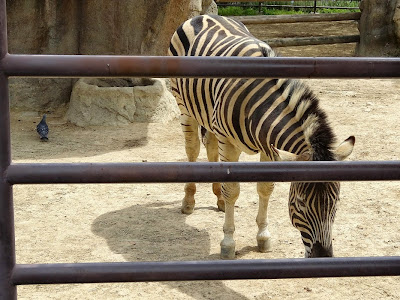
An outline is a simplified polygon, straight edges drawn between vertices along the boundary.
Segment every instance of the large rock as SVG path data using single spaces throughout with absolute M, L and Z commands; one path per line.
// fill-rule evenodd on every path
M 60 107 L 65 105 L 69 98 L 72 90 L 72 79 L 48 78 L 10 78 L 9 83 L 10 97 L 11 107 L 24 110 L 41 112 L 52 111 Z
M 356 54 L 359 56 L 400 56 L 400 0 L 363 0 L 360 2 L 361 18 L 359 22 L 360 42 L 356 50 Z
M 121 125 L 136 121 L 137 122 L 167 122 L 179 116 L 179 110 L 173 96 L 167 88 L 165 79 L 107 79 L 87 78 L 78 80 L 72 91 L 70 104 L 66 116 L 69 121 L 79 126 L 96 125 Z
M 395 36 L 397 37 L 397 41 L 398 41 L 400 45 L 400 0 L 397 0 L 397 3 L 395 9 L 394 16 L 393 14 L 394 30 Z
M 80 54 L 101 54 L 138 55 L 142 54 L 151 55 L 165 55 L 170 37 L 178 25 L 186 19 L 190 12 L 190 7 L 191 1 L 177 0 L 162 1 L 156 0 L 120 0 L 116 1 L 102 0 L 88 0 L 82 2 L 81 7 L 82 19 L 82 29 L 80 37 Z
M 202 0 L 202 9 L 201 14 L 213 14 L 217 15 L 218 13 L 218 8 L 216 2 L 212 0 Z
M 9 53 L 18 54 L 78 54 L 79 19 L 77 18 L 79 6 L 79 1 L 64 1 L 60 0 L 56 1 L 34 0 L 7 0 L 7 17 Z M 72 89 L 73 79 L 10 78 L 10 97 L 11 107 L 15 107 L 39 111 L 52 110 L 67 102 Z
M 20 54 L 67 54 L 154 55 L 166 55 L 170 38 L 177 27 L 190 16 L 199 14 L 205 11 L 214 3 L 210 0 L 120 0 L 116 1 L 104 0 L 7 0 L 9 48 L 9 53 Z M 36 110 L 50 110 L 68 102 L 74 80 L 68 79 L 25 79 L 17 78 L 10 81 L 11 100 L 11 107 L 19 107 Z

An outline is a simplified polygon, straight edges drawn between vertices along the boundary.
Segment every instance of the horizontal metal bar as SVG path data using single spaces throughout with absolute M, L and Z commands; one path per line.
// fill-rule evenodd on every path
M 192 280 L 215 280 L 302 278 L 336 277 L 373 276 L 400 276 L 400 257 L 394 257 L 331 258 L 295 259 L 215 261 L 152 262 L 99 263 L 57 264 L 16 265 L 12 275 L 12 281 L 14 285 L 33 284 L 87 283 L 120 282 L 169 281 Z
M 354 58 L 336 57 L 326 58 L 320 57 L 316 58 L 308 57 L 289 57 L 285 58 L 279 57 L 268 58 L 238 57 L 198 57 L 136 56 L 106 56 L 84 55 L 15 55 L 9 54 L 0 61 L 0 72 L 4 72 L 8 76 L 33 77 L 207 77 L 224 78 L 228 77 L 245 78 L 298 78 L 302 77 L 313 78 L 379 78 L 400 77 L 400 58 L 372 58 L 360 57 Z
M 11 184 L 73 183 L 136 183 L 177 182 L 246 182 L 267 181 L 282 182 L 305 181 L 353 181 L 360 180 L 364 181 L 379 180 L 400 180 L 400 161 L 382 161 L 378 162 L 254 162 L 224 163 L 83 163 L 25 164 L 11 164 L 6 173 L 6 179 Z
M 246 16 L 237 16 L 231 17 L 246 25 L 251 24 L 268 24 L 287 23 L 310 22 L 319 22 L 336 21 L 359 20 L 361 16 L 361 12 L 353 12 L 349 13 L 311 14 L 287 15 L 268 15 Z
M 262 1 L 246 0 L 237 1 L 225 0 L 217 0 L 215 1 L 218 5 L 218 3 L 230 2 L 234 2 L 238 3 L 243 2 L 274 2 L 279 1 L 286 2 L 290 2 L 291 0 L 271 0 L 265 1 L 267 0 Z M 304 0 L 292 0 L 294 1 L 306 1 Z M 241 5 L 236 5 L 239 6 Z
M 327 6 L 319 6 L 301 5 L 292 5 L 278 4 L 272 5 L 266 4 L 262 4 L 261 7 L 264 8 L 274 8 L 293 9 L 304 8 L 309 9 L 313 9 L 315 8 L 317 10 L 322 9 L 326 9 L 345 10 L 353 10 L 360 9 L 357 7 L 349 7 Z M 250 7 L 256 7 L 253 5 L 244 5 Z M 359 20 L 359 18 L 355 19 L 350 19 L 350 18 L 347 20 Z M 229 6 L 238 6 L 236 5 L 226 5 Z M 243 7 L 243 5 L 240 6 Z
M 314 9 L 313 5 L 303 5 L 281 4 L 263 4 L 259 5 L 249 4 L 240 4 L 242 5 L 234 4 L 227 4 L 229 3 L 222 4 L 222 3 L 218 6 L 223 7 L 230 7 L 235 6 L 244 8 L 247 7 L 251 7 L 256 9 L 259 8 L 277 8 L 294 9 L 301 8 Z M 354 10 L 359 9 L 358 7 L 354 7 L 330 6 L 317 6 L 315 7 L 318 11 L 318 9 L 326 9 L 345 10 L 349 10 L 353 9 Z M 294 0 L 297 1 L 305 1 L 303 0 Z M 287 2 L 291 2 L 289 1 L 284 1 Z M 349 19 L 349 20 L 353 20 L 354 19 Z M 236 16 L 232 16 L 230 17 L 234 17 Z M 356 20 L 360 19 L 358 18 L 359 19 L 355 19 Z

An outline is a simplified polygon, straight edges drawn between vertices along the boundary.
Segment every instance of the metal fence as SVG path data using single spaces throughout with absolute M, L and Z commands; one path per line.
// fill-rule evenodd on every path
M 336 3 L 331 1 L 317 0 L 313 0 L 309 1 L 305 0 L 266 0 L 260 1 L 244 0 L 238 1 L 220 0 L 216 0 L 217 5 L 220 7 L 230 7 L 230 6 L 246 8 L 257 8 L 260 15 L 263 8 L 280 9 L 294 10 L 299 9 L 307 9 L 316 13 L 318 9 L 326 9 L 345 10 L 358 9 L 358 7 L 350 6 L 348 7 L 344 6 L 343 7 L 341 3 L 337 3 L 335 6 L 331 6 Z M 360 2 L 360 0 L 354 0 L 353 2 Z
M 361 14 L 359 11 L 354 13 L 340 13 L 318 14 L 284 15 L 274 15 L 252 16 L 234 16 L 233 18 L 241 22 L 246 25 L 265 24 L 297 23 L 310 22 L 320 22 L 343 21 L 356 21 L 360 20 Z M 272 47 L 304 46 L 305 45 L 318 45 L 342 43 L 356 43 L 360 41 L 360 34 L 355 35 L 324 36 L 295 37 L 291 38 L 274 38 L 263 40 Z
M 136 163 L 127 164 L 117 163 L 93 164 L 19 164 L 11 162 L 10 119 L 8 77 L 13 76 L 36 77 L 189 77 L 253 77 L 374 78 L 400 77 L 400 59 L 396 58 L 220 58 L 203 57 L 199 58 L 112 56 L 16 55 L 7 52 L 6 0 L 0 0 L 0 196 L 0 299 L 17 299 L 16 285 L 26 284 L 81 283 L 192 280 L 337 277 L 360 276 L 400 276 L 400 257 L 378 257 L 299 259 L 218 261 L 144 262 L 72 264 L 16 264 L 13 200 L 12 186 L 16 184 L 63 183 L 170 182 L 263 181 L 396 180 L 400 180 L 400 161 L 374 162 L 246 163 Z

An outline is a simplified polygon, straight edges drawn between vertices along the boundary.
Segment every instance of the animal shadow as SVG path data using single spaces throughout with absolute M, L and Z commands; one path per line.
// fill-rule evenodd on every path
M 217 258 L 210 255 L 210 236 L 206 230 L 200 230 L 186 224 L 186 215 L 181 214 L 178 202 L 173 204 L 157 202 L 143 205 L 136 205 L 119 210 L 106 213 L 96 218 L 92 225 L 92 232 L 106 240 L 109 248 L 115 253 L 121 254 L 128 261 L 173 261 L 196 260 L 209 260 Z M 223 281 L 183 281 L 181 282 L 164 282 L 160 283 L 182 292 L 196 299 L 247 299 L 247 298 L 224 285 Z

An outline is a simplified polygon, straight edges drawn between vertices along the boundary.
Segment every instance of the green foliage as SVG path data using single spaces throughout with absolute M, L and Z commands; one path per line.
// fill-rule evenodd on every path
M 296 14 L 303 14 L 306 12 L 299 10 L 287 10 L 277 9 L 263 8 L 263 10 L 262 10 L 264 15 L 280 15 L 285 14 L 289 15 Z
M 317 5 L 324 6 L 329 6 L 334 7 L 332 6 L 343 7 L 353 7 L 357 9 L 359 8 L 359 1 L 347 1 L 341 0 L 343 1 L 337 0 L 338 1 L 325 0 L 327 1 L 321 0 L 323 1 L 317 1 Z
M 218 7 L 218 14 L 224 16 L 239 16 L 256 15 L 258 14 L 258 10 L 248 7 L 250 8 L 245 8 L 234 6 L 230 6 L 226 7 Z
M 233 6 L 221 7 L 223 6 L 218 6 L 218 14 L 226 16 L 240 16 L 264 14 L 265 15 L 294 14 L 308 13 L 313 11 L 314 1 L 272 1 L 270 2 L 263 2 L 264 5 L 276 5 L 277 8 L 264 7 L 259 11 L 258 2 L 246 2 L 247 7 Z M 359 11 L 359 1 L 355 0 L 321 0 L 317 2 L 317 7 L 341 7 L 347 9 L 331 8 L 317 8 L 317 13 L 334 13 L 357 12 Z M 301 8 L 301 6 L 307 6 L 310 8 Z M 290 7 L 290 5 L 300 7 Z M 238 1 L 234 3 L 239 5 Z M 284 8 L 278 6 L 286 6 Z M 255 6 L 248 6 L 253 5 Z

